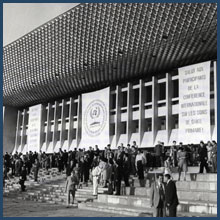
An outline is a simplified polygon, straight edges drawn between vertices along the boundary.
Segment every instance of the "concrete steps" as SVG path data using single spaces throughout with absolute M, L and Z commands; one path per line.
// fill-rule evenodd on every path
M 104 195 L 98 195 L 97 203 L 104 204 L 108 204 L 117 206 L 120 205 L 124 205 L 129 207 L 138 208 L 145 208 L 145 209 L 150 207 L 150 199 L 145 197 L 146 196 L 124 196 L 106 195 L 102 194 Z M 190 212 L 204 214 L 212 215 L 216 215 L 217 213 L 217 202 L 209 203 L 211 202 L 201 201 L 185 200 L 181 200 L 177 210 L 180 212 Z
M 78 208 L 81 209 L 87 210 L 104 212 L 117 214 L 129 216 L 134 217 L 152 217 L 153 213 L 153 209 L 152 208 L 142 207 L 136 207 L 124 205 L 117 205 L 117 206 L 113 204 L 107 204 L 96 202 L 92 202 L 94 203 L 82 203 L 78 205 Z M 216 217 L 216 215 L 207 214 L 203 214 L 190 212 L 178 212 L 177 216 L 180 217 Z
M 206 190 L 194 189 L 190 190 L 186 188 L 180 188 L 181 186 L 179 185 L 184 185 L 184 182 L 182 182 L 178 184 L 177 190 L 178 198 L 181 200 L 186 200 L 190 198 L 191 200 L 196 201 L 202 201 L 213 202 L 217 202 L 217 191 L 213 190 Z M 150 188 L 138 187 L 126 187 L 126 195 L 141 196 L 145 196 L 146 198 L 150 198 Z
M 180 203 L 178 207 L 178 216 L 199 217 L 212 217 L 217 216 L 217 174 L 205 174 L 191 173 L 186 176 L 186 181 L 180 181 L 176 182 L 177 190 L 178 195 Z M 139 187 L 139 181 L 135 176 L 131 182 L 133 186 L 125 188 L 125 195 L 118 196 L 114 195 L 99 194 L 97 199 L 92 203 L 79 204 L 79 208 L 84 209 L 109 212 L 121 214 L 131 216 L 147 216 L 152 215 L 152 210 L 150 207 L 150 186 L 155 176 L 155 173 L 149 173 L 145 178 L 146 183 L 146 187 Z M 173 174 L 174 178 L 178 178 L 178 174 Z

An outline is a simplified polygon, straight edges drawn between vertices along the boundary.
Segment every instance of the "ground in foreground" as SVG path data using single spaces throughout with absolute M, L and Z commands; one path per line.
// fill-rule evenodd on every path
M 84 210 L 80 210 L 77 208 L 72 207 L 68 208 L 64 206 L 44 203 L 40 203 L 32 201 L 25 201 L 17 199 L 7 197 L 3 197 L 3 216 L 6 217 L 124 217 L 124 216 L 116 214 L 101 212 L 90 211 Z

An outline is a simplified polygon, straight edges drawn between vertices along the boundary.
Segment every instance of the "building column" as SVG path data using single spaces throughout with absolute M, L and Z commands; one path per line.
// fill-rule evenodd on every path
M 156 77 L 154 75 L 152 78 L 152 113 L 153 111 L 152 120 L 152 128 L 153 140 L 153 144 L 155 144 L 156 136 L 157 136 L 158 126 L 158 94 L 159 96 L 158 91 L 158 82 Z
M 22 126 L 21 137 L 21 152 L 23 152 L 25 144 L 26 144 L 25 141 L 26 130 L 27 118 L 27 111 L 28 110 L 24 109 L 23 112 Z
M 166 127 L 167 139 L 167 143 L 165 143 L 165 145 L 169 145 L 169 141 L 172 129 L 172 122 L 173 124 L 172 117 L 172 78 L 170 74 L 168 73 L 166 73 Z
M 115 127 L 116 143 L 115 141 L 116 146 L 114 147 L 117 147 L 120 135 L 120 130 L 121 114 L 121 86 L 118 86 L 117 84 L 116 89 L 116 120 Z
M 65 120 L 65 112 L 67 105 L 66 107 L 66 103 L 64 99 L 62 99 L 62 103 L 61 118 L 61 125 L 60 140 L 60 145 L 62 149 L 64 143 L 64 139 L 65 125 L 66 125 Z
M 49 142 L 51 135 L 51 113 L 52 107 L 50 103 L 48 103 L 47 110 L 47 123 L 46 136 L 45 140 L 46 144 L 46 152 L 49 146 L 50 140 Z
M 55 101 L 54 117 L 54 122 L 53 137 L 52 141 L 53 143 L 53 151 L 55 147 L 57 142 L 57 138 L 58 126 L 58 109 L 59 105 L 58 101 Z
M 129 83 L 127 85 L 127 124 L 126 128 L 127 140 L 127 145 L 130 141 L 131 137 L 132 132 L 131 134 L 132 128 L 132 106 L 133 102 L 132 97 L 132 85 L 133 84 Z
M 68 136 L 68 148 L 69 150 L 72 142 L 73 136 L 73 134 L 72 136 L 73 132 L 73 107 L 74 101 L 72 97 L 70 98 L 69 113 L 69 121 Z
M 78 149 L 81 140 L 82 124 L 82 96 L 80 95 L 78 95 L 78 99 L 77 112 L 77 122 L 76 137 L 76 146 Z
M 144 82 L 141 78 L 139 82 L 140 86 L 139 105 L 139 141 L 138 146 L 142 147 L 141 146 L 142 141 L 144 134 L 144 125 L 145 115 L 144 106 L 144 102 L 146 95 L 144 91 Z
M 217 89 L 217 63 L 218 62 L 214 61 L 214 105 L 215 111 L 214 109 L 215 115 L 215 130 L 214 128 L 215 132 L 215 135 L 214 135 L 216 139 L 215 141 L 217 141 L 217 92 L 218 94 Z

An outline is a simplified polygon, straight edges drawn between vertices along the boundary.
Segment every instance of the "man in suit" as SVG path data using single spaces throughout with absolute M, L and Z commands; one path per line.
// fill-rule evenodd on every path
M 176 217 L 177 205 L 178 207 L 179 202 L 178 200 L 176 187 L 175 183 L 171 178 L 170 174 L 166 174 L 165 173 L 164 178 L 166 184 L 165 191 L 165 202 L 166 208 L 167 208 L 169 213 L 169 217 Z
M 67 194 L 67 198 L 66 203 L 67 201 L 67 208 L 70 204 L 70 193 L 72 196 L 72 204 L 74 204 L 75 195 L 76 187 L 79 183 L 78 175 L 77 170 L 73 170 L 70 177 L 69 175 L 67 178 L 66 184 L 65 191 Z
M 208 159 L 207 149 L 206 146 L 202 140 L 200 143 L 199 153 L 200 161 L 200 173 L 203 173 L 204 167 L 205 167 L 207 174 L 209 171 L 209 169 L 207 161 Z
M 151 203 L 151 207 L 154 207 L 153 217 L 165 217 L 165 185 L 163 183 L 163 175 L 161 174 L 160 173 L 157 177 L 156 181 L 152 184 L 151 189 L 151 194 L 150 199 Z

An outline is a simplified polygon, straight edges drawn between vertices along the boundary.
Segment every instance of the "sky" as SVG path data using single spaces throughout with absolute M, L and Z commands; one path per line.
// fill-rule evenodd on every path
M 4 3 L 3 6 L 3 47 L 23 36 L 31 31 L 36 28 L 52 19 L 79 4 L 80 3 Z

